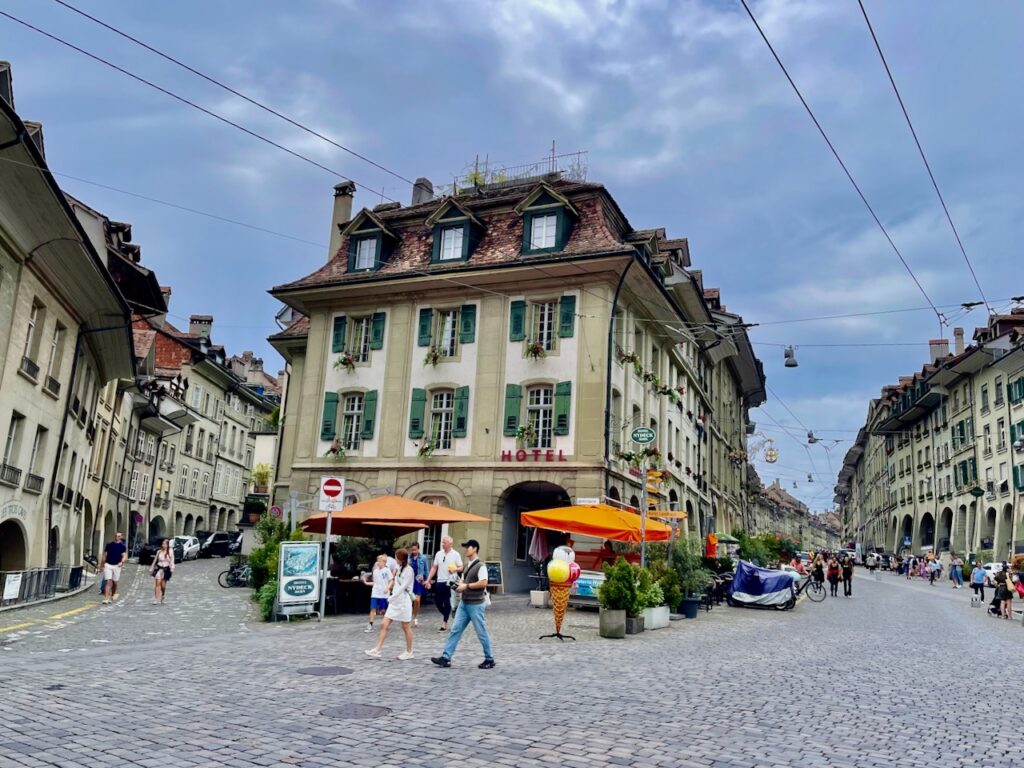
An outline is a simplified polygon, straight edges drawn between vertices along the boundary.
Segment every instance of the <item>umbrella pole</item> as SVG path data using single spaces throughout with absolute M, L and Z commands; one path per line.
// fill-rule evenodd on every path
M 326 524 L 324 548 L 324 553 L 322 565 L 320 591 L 319 614 L 319 620 L 322 621 L 325 615 L 325 609 L 327 585 L 327 578 L 329 571 L 330 545 L 330 541 L 332 525 L 332 513 L 328 509 L 326 520 Z
M 642 502 L 641 507 L 641 560 L 640 564 L 641 568 L 646 567 L 646 527 L 648 507 L 647 482 L 647 477 L 648 463 L 645 457 L 641 465 Z

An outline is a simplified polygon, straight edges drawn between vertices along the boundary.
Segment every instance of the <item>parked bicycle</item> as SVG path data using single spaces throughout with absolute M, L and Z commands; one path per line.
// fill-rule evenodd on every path
M 246 564 L 236 564 L 231 566 L 228 570 L 219 574 L 218 579 L 219 585 L 224 588 L 243 587 L 250 587 L 252 575 L 250 566 Z

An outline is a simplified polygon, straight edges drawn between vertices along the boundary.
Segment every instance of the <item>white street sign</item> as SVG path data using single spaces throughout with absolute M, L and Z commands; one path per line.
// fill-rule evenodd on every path
M 328 476 L 322 476 L 320 486 L 319 512 L 337 512 L 341 511 L 344 505 L 345 491 L 345 482 L 343 478 Z

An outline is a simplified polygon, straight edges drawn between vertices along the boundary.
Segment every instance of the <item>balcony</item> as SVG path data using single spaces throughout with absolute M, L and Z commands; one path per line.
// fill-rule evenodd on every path
M 73 489 L 68 486 L 65 490 L 64 503 L 71 505 L 73 501 L 74 495 Z
M 54 499 L 59 502 L 63 499 L 65 487 L 63 483 L 56 483 L 54 490 Z
M 20 372 L 30 379 L 34 383 L 36 383 L 39 372 L 39 366 L 30 358 L 26 356 L 23 356 L 19 368 Z
M 25 476 L 24 487 L 25 491 L 38 494 L 42 493 L 43 487 L 45 482 L 43 477 L 30 473 Z
M 0 482 L 12 486 L 17 487 L 21 480 L 22 470 L 3 462 L 0 466 Z
M 45 378 L 43 385 L 43 391 L 55 398 L 59 398 L 61 387 L 61 383 L 53 377 L 48 375 Z

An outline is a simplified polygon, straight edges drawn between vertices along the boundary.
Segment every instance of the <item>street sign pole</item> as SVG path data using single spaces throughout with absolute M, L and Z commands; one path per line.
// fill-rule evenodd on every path
M 345 481 L 341 478 L 325 476 L 321 478 L 319 507 L 327 513 L 326 522 L 323 560 L 322 564 L 320 598 L 319 609 L 319 620 L 323 620 L 325 613 L 327 582 L 329 571 L 330 549 L 332 526 L 332 513 L 343 510 L 345 501 Z
M 646 457 L 641 464 L 641 470 L 643 491 L 642 491 L 641 524 L 641 568 L 646 567 L 646 528 L 648 508 L 647 474 L 648 468 L 648 462 Z
M 332 512 L 328 509 L 326 521 L 326 532 L 324 546 L 324 553 L 322 565 L 320 593 L 319 614 L 319 621 L 323 621 L 325 614 L 327 579 L 329 571 L 330 543 L 332 524 Z

